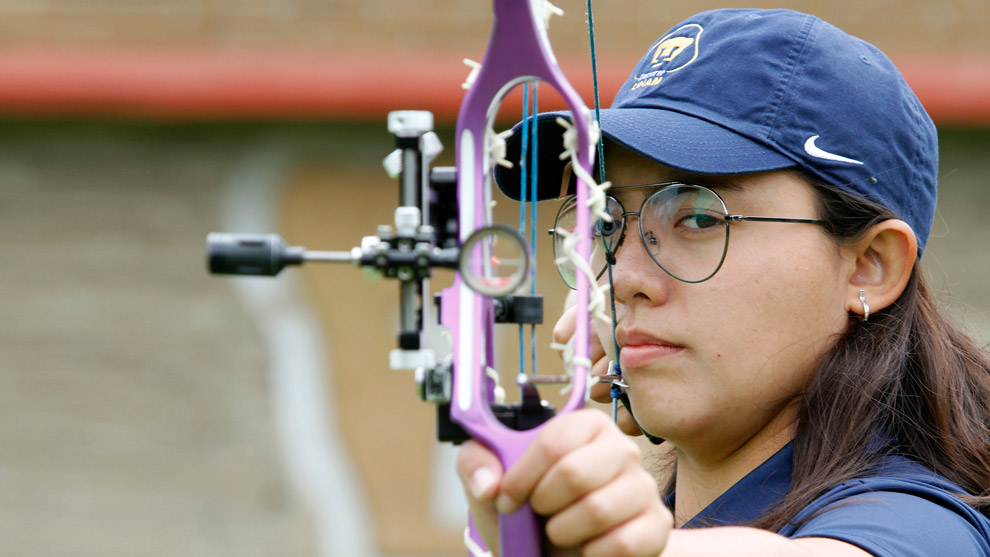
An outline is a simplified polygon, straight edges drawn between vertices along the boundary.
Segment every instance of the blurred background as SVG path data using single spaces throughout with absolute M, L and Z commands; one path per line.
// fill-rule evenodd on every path
M 291 243 L 318 249 L 347 249 L 391 219 L 397 190 L 380 165 L 394 144 L 384 125 L 390 109 L 433 110 L 446 150 L 438 162 L 452 165 L 452 128 L 467 71 L 462 58 L 482 59 L 491 20 L 490 3 L 476 0 L 0 0 L 0 546 L 0 554 L 27 556 L 283 556 L 462 555 L 463 505 L 452 472 L 452 450 L 434 442 L 433 408 L 416 400 L 411 374 L 387 370 L 397 317 L 395 284 L 367 281 L 353 268 L 310 268 L 286 272 L 278 280 L 210 278 L 204 269 L 204 237 L 210 231 L 279 232 Z M 791 7 L 817 15 L 877 45 L 896 61 L 941 129 L 940 209 L 924 259 L 928 273 L 953 314 L 985 345 L 990 338 L 989 250 L 990 90 L 990 9 L 985 0 L 842 0 L 754 3 L 760 7 Z M 614 0 L 595 4 L 603 103 L 607 104 L 636 60 L 667 28 L 699 9 L 743 6 L 729 2 Z M 566 15 L 551 22 L 550 38 L 571 80 L 592 104 L 584 0 L 556 0 Z M 548 321 L 563 295 L 545 266 Z M 552 366 L 556 357 L 544 348 L 540 357 Z

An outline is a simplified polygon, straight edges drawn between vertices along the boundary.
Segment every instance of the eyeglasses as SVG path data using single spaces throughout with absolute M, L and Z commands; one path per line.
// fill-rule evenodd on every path
M 618 200 L 609 195 L 606 206 L 613 222 L 607 222 L 601 219 L 594 223 L 594 234 L 592 246 L 591 267 L 600 279 L 607 267 L 606 257 L 614 258 L 625 237 L 625 217 L 633 215 L 637 216 L 640 238 L 647 252 L 660 268 L 674 278 L 687 283 L 702 282 L 712 277 L 721 267 L 726 255 L 729 239 L 729 223 L 735 221 L 798 223 L 823 225 L 821 220 L 734 215 L 729 214 L 723 200 L 712 190 L 702 186 L 672 182 L 658 184 L 613 188 L 609 191 L 649 188 L 659 188 L 645 199 L 638 212 L 627 212 Z M 576 199 L 573 195 L 565 201 L 558 213 L 552 230 L 554 254 L 560 276 L 569 287 L 576 288 L 576 269 L 570 259 L 563 257 L 565 236 L 576 230 Z

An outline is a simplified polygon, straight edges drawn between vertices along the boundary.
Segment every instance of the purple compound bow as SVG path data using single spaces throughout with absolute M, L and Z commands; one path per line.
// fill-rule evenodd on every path
M 516 294 L 528 274 L 530 250 L 521 236 L 512 229 L 492 222 L 490 211 L 492 185 L 491 164 L 501 161 L 500 137 L 490 129 L 501 102 L 511 89 L 524 83 L 542 81 L 558 90 L 574 118 L 564 139 L 577 179 L 577 226 L 567 250 L 579 272 L 577 278 L 577 319 L 574 337 L 564 351 L 564 362 L 570 377 L 570 394 L 561 414 L 580 408 L 588 398 L 590 364 L 590 318 L 603 308 L 603 296 L 589 265 L 592 213 L 606 219 L 601 188 L 590 177 L 597 130 L 579 96 L 564 77 L 551 50 L 546 32 L 546 15 L 550 7 L 544 0 L 494 0 L 494 22 L 484 61 L 472 76 L 457 121 L 457 169 L 429 166 L 438 149 L 429 112 L 397 111 L 389 114 L 389 128 L 396 136 L 397 149 L 386 161 L 386 167 L 400 180 L 401 206 L 396 210 L 394 226 L 380 226 L 377 235 L 363 238 L 362 245 L 347 252 L 308 251 L 301 247 L 290 247 L 277 235 L 212 233 L 207 237 L 208 267 L 215 274 L 277 275 L 285 266 L 313 262 L 347 262 L 400 282 L 400 322 L 397 351 L 393 349 L 389 363 L 393 369 L 415 369 L 420 398 L 438 404 L 439 440 L 459 442 L 473 436 L 495 452 L 506 470 L 514 464 L 553 412 L 544 405 L 536 389 L 539 377 L 521 381 L 522 401 L 510 407 L 495 401 L 494 323 L 539 323 L 542 319 L 542 299 Z M 528 504 L 516 512 L 500 517 L 501 554 L 513 557 L 539 557 L 543 541 L 537 520 Z M 429 276 L 435 268 L 457 269 L 453 286 L 441 292 L 441 322 L 452 334 L 452 356 L 438 363 L 428 345 L 424 325 L 430 318 Z M 495 244 L 514 246 L 518 270 L 509 277 L 499 275 Z M 483 546 L 473 527 L 469 533 L 469 545 Z
M 493 28 L 483 63 L 461 105 L 457 125 L 458 198 L 462 244 L 472 232 L 488 225 L 488 204 L 490 200 L 490 159 L 486 132 L 502 100 L 509 90 L 520 83 L 540 80 L 554 87 L 562 96 L 572 113 L 577 134 L 577 162 L 590 174 L 592 162 L 590 124 L 585 106 L 562 72 L 550 47 L 542 14 L 544 0 L 495 0 Z M 539 427 L 522 431 L 509 429 L 493 416 L 489 408 L 492 399 L 485 370 L 495 365 L 492 360 L 493 300 L 468 287 L 459 272 L 452 287 L 444 290 L 441 321 L 453 334 L 453 396 L 450 415 L 453 420 L 496 453 L 505 470 L 512 466 L 538 432 Z M 500 517 L 500 541 L 503 555 L 526 557 L 540 555 L 540 534 L 535 516 L 527 504 L 515 513 Z M 589 369 L 582 363 L 575 363 L 570 398 L 561 412 L 573 411 L 584 405 Z M 589 319 L 578 319 L 575 329 L 574 362 L 586 362 L 589 355 Z M 578 231 L 590 231 L 587 187 L 578 187 Z M 577 293 L 577 316 L 588 316 L 589 282 L 585 275 L 579 274 Z M 590 233 L 579 235 L 577 252 L 587 262 L 590 248 Z

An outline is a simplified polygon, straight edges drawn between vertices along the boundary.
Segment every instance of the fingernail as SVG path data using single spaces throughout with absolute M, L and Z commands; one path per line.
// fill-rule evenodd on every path
M 494 474 L 488 469 L 483 467 L 476 470 L 472 475 L 469 481 L 469 488 L 475 499 L 481 499 L 494 484 L 496 480 Z
M 516 502 L 506 494 L 500 494 L 496 500 L 496 507 L 500 513 L 505 514 L 513 513 L 516 509 Z

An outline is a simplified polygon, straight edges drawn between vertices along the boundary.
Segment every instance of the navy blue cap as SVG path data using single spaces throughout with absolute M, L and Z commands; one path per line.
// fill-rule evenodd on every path
M 600 111 L 603 137 L 662 164 L 697 174 L 739 174 L 791 168 L 803 170 L 816 178 L 891 209 L 912 227 L 918 237 L 919 253 L 923 250 L 933 221 L 937 192 L 938 146 L 935 126 L 892 62 L 875 47 L 813 16 L 789 10 L 708 10 L 679 23 L 650 46 L 608 108 Z M 558 198 L 564 162 L 559 161 L 562 129 L 552 120 L 561 113 L 539 114 L 539 199 Z M 519 199 L 519 167 L 512 169 L 497 168 L 495 181 L 508 196 Z M 518 161 L 521 135 L 518 130 L 508 141 L 508 159 Z

